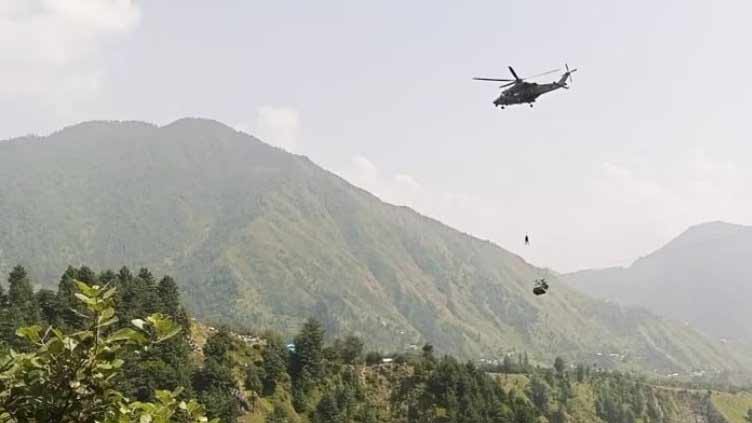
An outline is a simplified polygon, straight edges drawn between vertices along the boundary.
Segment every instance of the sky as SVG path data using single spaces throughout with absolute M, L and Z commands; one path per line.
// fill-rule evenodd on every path
M 242 1 L 0 0 L 0 140 L 33 133 L 44 135 L 71 124 L 94 119 L 147 121 L 162 125 L 187 116 L 213 118 L 313 161 L 389 202 L 406 205 L 472 235 L 492 241 L 536 264 L 564 272 L 586 268 L 627 265 L 661 246 L 693 224 L 717 220 L 752 225 L 751 167 L 752 57 L 749 53 L 751 2 L 741 1 L 688 1 L 452 2 Z M 495 110 L 491 102 L 499 92 L 496 84 L 471 80 L 475 76 L 508 78 L 508 64 L 522 76 L 560 68 L 566 63 L 577 68 L 571 90 L 560 90 L 541 97 L 533 109 L 523 106 Z M 523 246 L 524 234 L 530 235 L 531 245 Z

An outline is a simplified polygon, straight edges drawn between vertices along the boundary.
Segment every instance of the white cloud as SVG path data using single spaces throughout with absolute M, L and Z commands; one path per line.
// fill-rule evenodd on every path
M 367 158 L 361 155 L 357 155 L 351 158 L 351 166 L 341 174 L 352 183 L 370 192 L 385 201 L 393 204 L 409 206 L 419 212 L 443 221 L 451 225 L 460 223 L 466 219 L 487 218 L 498 215 L 497 209 L 479 197 L 472 194 L 437 191 L 424 186 L 413 176 L 403 171 L 392 175 L 383 171 Z
M 300 148 L 299 144 L 300 134 L 300 120 L 298 111 L 293 108 L 285 107 L 262 106 L 257 109 L 255 124 L 252 129 L 246 124 L 240 124 L 236 125 L 236 129 L 250 133 L 267 143 L 284 149 L 290 152 L 298 153 Z
M 73 96 L 84 97 L 96 94 L 101 86 L 102 67 L 98 57 L 109 38 L 127 33 L 135 28 L 140 20 L 140 8 L 135 2 L 128 0 L 2 0 L 0 4 L 0 82 L 0 95 L 34 97 L 47 105 L 53 105 L 63 99 L 69 104 Z
M 376 166 L 368 159 L 363 156 L 357 155 L 351 159 L 356 171 L 356 177 L 360 179 L 364 179 L 369 182 L 377 182 L 380 175 L 380 173 Z
M 394 179 L 395 183 L 399 185 L 404 186 L 414 192 L 421 191 L 422 187 L 412 176 L 405 174 L 395 174 Z

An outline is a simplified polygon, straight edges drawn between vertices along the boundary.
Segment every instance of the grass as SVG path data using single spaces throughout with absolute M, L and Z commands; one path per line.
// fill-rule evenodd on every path
M 752 393 L 746 392 L 742 392 L 735 394 L 723 392 L 714 392 L 711 398 L 714 405 L 723 416 L 731 423 L 748 423 L 745 419 L 748 410 L 752 408 Z

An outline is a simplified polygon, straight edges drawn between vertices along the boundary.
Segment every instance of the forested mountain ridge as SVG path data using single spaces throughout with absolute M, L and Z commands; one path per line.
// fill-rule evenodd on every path
M 626 308 L 591 300 L 551 278 L 552 292 L 544 297 L 532 297 L 529 284 L 543 272 L 502 248 L 461 233 L 404 207 L 392 206 L 320 168 L 306 158 L 289 154 L 219 123 L 201 119 L 183 119 L 162 127 L 136 122 L 89 122 L 73 126 L 46 137 L 29 137 L 0 142 L 0 271 L 7 272 L 18 262 L 27 265 L 36 281 L 51 281 L 68 264 L 95 263 L 105 268 L 127 263 L 175 275 L 188 305 L 200 318 L 295 332 L 307 316 L 317 317 L 331 334 L 365 334 L 372 345 L 391 350 L 429 341 L 442 350 L 468 357 L 498 357 L 509 351 L 529 351 L 533 360 L 547 361 L 559 354 L 576 361 L 618 357 L 601 363 L 663 372 L 740 367 L 718 343 L 706 340 L 687 327 L 660 318 L 643 310 Z
M 0 290 L 0 419 L 9 423 L 102 421 L 106 423 L 159 422 L 206 422 L 203 413 L 219 422 L 380 423 L 434 422 L 457 423 L 604 423 L 664 422 L 745 423 L 752 418 L 752 394 L 742 390 L 713 390 L 711 385 L 689 385 L 640 377 L 581 364 L 571 365 L 558 356 L 551 367 L 532 366 L 525 354 L 506 356 L 501 365 L 480 365 L 443 355 L 428 343 L 415 352 L 384 356 L 376 351 L 365 353 L 363 340 L 353 335 L 326 341 L 326 333 L 318 321 L 309 318 L 288 346 L 277 333 L 241 328 L 237 331 L 207 326 L 187 315 L 182 307 L 175 280 L 168 276 L 158 278 L 147 269 L 95 272 L 87 267 L 66 269 L 55 290 L 33 290 L 25 268 L 16 265 L 8 277 L 7 292 Z
M 596 297 L 613 300 L 627 305 L 638 304 L 674 319 L 685 321 L 717 339 L 736 340 L 752 343 L 752 309 L 747 302 L 752 296 L 752 271 L 747 263 L 752 255 L 752 227 L 721 222 L 709 222 L 691 227 L 661 248 L 650 254 L 637 260 L 630 267 L 583 271 L 564 275 L 564 280 L 576 288 L 587 292 Z

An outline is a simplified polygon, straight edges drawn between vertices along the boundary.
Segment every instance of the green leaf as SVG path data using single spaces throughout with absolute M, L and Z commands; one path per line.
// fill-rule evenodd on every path
M 111 297 L 116 293 L 117 289 L 114 287 L 113 287 L 104 292 L 101 297 L 104 300 L 108 299 Z
M 70 337 L 65 337 L 63 340 L 63 344 L 64 348 L 70 351 L 73 351 L 79 344 L 76 340 Z
M 22 327 L 16 330 L 16 335 L 20 337 L 28 340 L 33 343 L 37 343 L 41 342 L 41 334 L 42 328 L 36 324 L 32 326 Z
M 100 320 L 103 321 L 111 318 L 115 315 L 115 311 L 113 307 L 108 307 L 103 310 L 102 311 L 100 315 Z
M 75 279 L 75 283 L 81 293 L 89 297 L 94 297 L 98 294 L 98 290 L 96 286 L 91 286 L 83 282 L 76 280 Z
M 51 354 L 56 355 L 61 353 L 64 349 L 64 347 L 62 339 L 56 338 L 52 340 L 47 344 L 47 349 Z
M 107 337 L 105 343 L 109 344 L 117 342 L 125 341 L 138 344 L 143 344 L 148 341 L 146 337 L 141 333 L 131 328 L 123 328 L 113 333 Z
M 90 297 L 80 293 L 76 293 L 73 295 L 81 301 L 89 305 L 96 305 L 97 303 L 96 299 Z
M 152 325 L 156 333 L 157 342 L 161 342 L 170 338 L 176 335 L 181 331 L 181 327 L 167 317 L 161 314 L 153 314 L 146 318 Z
M 116 317 L 113 317 L 113 318 L 103 322 L 98 325 L 99 328 L 103 328 L 104 327 L 109 326 L 119 321 L 120 320 Z

